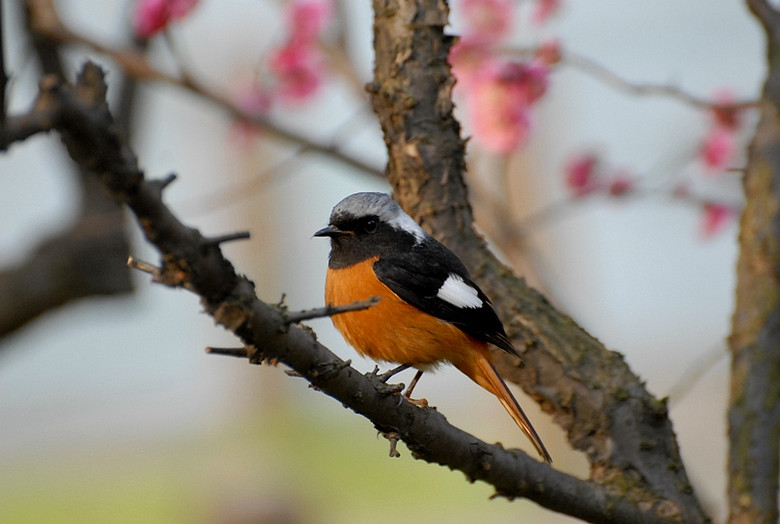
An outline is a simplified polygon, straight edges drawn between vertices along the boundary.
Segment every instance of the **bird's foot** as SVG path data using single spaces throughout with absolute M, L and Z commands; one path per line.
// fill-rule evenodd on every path
M 404 384 L 386 384 L 380 382 L 379 384 L 375 384 L 375 388 L 379 393 L 387 395 L 398 395 L 402 392 L 404 388 Z
M 406 400 L 420 408 L 427 408 L 429 404 L 427 400 L 428 399 L 422 398 L 418 399 L 414 399 L 404 395 L 404 397 Z

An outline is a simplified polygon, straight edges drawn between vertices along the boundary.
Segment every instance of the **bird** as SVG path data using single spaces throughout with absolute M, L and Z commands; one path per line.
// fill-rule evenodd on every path
M 400 364 L 384 377 L 413 366 L 418 372 L 403 395 L 410 400 L 412 390 L 423 373 L 446 363 L 451 364 L 480 386 L 496 396 L 533 445 L 541 458 L 550 463 L 552 459 L 535 429 L 493 364 L 489 348 L 491 344 L 520 359 L 487 295 L 471 279 L 464 263 L 450 250 L 421 228 L 386 192 L 359 192 L 346 197 L 333 208 L 327 226 L 315 232 L 314 237 L 329 237 L 331 246 L 325 285 L 325 301 L 328 306 L 342 306 L 376 297 L 380 300 L 368 309 L 344 312 L 331 316 L 334 325 L 344 338 L 359 354 L 375 361 Z

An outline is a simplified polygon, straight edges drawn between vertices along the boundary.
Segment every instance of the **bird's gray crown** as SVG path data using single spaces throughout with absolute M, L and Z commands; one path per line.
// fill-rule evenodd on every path
M 334 207 L 329 220 L 331 224 L 335 224 L 340 220 L 348 217 L 357 218 L 368 216 L 376 216 L 382 221 L 397 229 L 407 232 L 413 235 L 418 243 L 423 241 L 427 235 L 417 223 L 391 198 L 389 194 L 377 192 L 359 192 L 346 197 Z

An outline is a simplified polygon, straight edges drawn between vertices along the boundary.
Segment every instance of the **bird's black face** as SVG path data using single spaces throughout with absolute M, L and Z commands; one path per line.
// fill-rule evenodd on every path
M 331 251 L 329 259 L 329 267 L 334 268 L 347 267 L 370 258 L 378 257 L 387 252 L 396 252 L 414 244 L 414 237 L 406 232 L 398 230 L 385 222 L 375 215 L 370 215 L 357 217 L 349 215 L 331 217 L 331 223 L 326 227 L 316 232 L 314 236 L 331 238 Z

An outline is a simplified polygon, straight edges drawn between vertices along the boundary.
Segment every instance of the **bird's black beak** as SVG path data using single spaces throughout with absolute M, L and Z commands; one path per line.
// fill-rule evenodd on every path
M 334 238 L 346 234 L 345 232 L 333 226 L 329 225 L 315 232 L 313 236 L 318 237 L 329 237 Z

